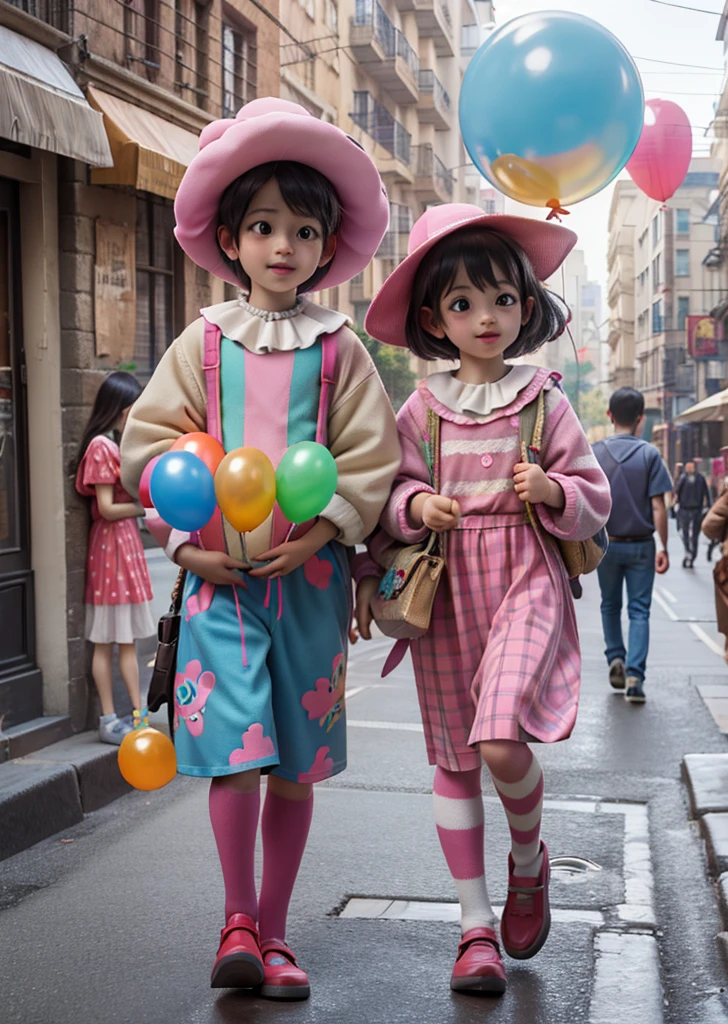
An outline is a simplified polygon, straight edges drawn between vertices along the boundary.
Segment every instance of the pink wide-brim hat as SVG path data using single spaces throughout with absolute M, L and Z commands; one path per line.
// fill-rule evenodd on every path
M 577 235 L 569 229 L 543 221 L 501 214 L 485 214 L 481 208 L 470 204 L 445 204 L 428 209 L 414 224 L 409 238 L 408 255 L 386 280 L 372 301 L 365 319 L 365 329 L 374 339 L 389 345 L 406 347 L 405 327 L 416 273 L 425 255 L 444 237 L 463 228 L 478 225 L 511 239 L 519 245 L 529 259 L 539 280 L 544 281 L 556 271 L 576 243 Z
M 342 221 L 334 257 L 325 276 L 317 285 L 317 289 L 333 287 L 349 280 L 365 268 L 375 254 L 387 229 L 389 209 L 386 191 L 373 161 L 359 145 L 336 126 L 319 120 L 298 104 L 275 98 L 260 98 L 241 108 L 235 119 L 221 119 L 208 124 L 200 134 L 199 151 L 186 170 L 175 198 L 176 237 L 183 250 L 197 265 L 230 283 L 240 286 L 239 280 L 225 262 L 217 242 L 218 215 L 221 198 L 225 190 L 236 178 L 255 167 L 268 162 L 295 161 L 318 170 L 332 183 L 341 203 Z

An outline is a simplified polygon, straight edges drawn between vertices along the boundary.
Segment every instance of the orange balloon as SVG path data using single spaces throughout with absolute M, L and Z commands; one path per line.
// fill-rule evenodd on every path
M 124 738 L 118 750 L 118 765 L 123 778 L 134 788 L 147 791 L 161 788 L 169 783 L 177 773 L 176 755 L 173 743 L 166 735 L 150 727 L 131 730 Z
M 266 520 L 272 511 L 276 494 L 276 480 L 273 465 L 264 453 L 252 447 L 241 447 L 227 454 L 218 467 L 214 479 L 217 501 L 224 517 L 238 533 L 253 531 Z
M 213 476 L 225 456 L 225 451 L 221 443 L 209 434 L 202 432 L 192 432 L 184 435 L 177 439 L 171 447 L 170 451 L 183 450 L 190 451 L 203 461 Z

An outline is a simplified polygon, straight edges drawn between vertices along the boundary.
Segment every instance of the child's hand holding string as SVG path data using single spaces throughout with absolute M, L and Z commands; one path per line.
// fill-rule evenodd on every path
M 301 538 L 288 541 L 255 557 L 255 561 L 264 561 L 269 563 L 251 570 L 250 575 L 254 577 L 274 578 L 287 575 L 302 565 L 330 541 L 340 533 L 338 527 L 326 519 L 319 518 L 313 527 Z
M 533 463 L 519 463 L 514 466 L 513 476 L 516 493 L 522 502 L 533 504 L 543 503 L 554 508 L 563 509 L 565 502 L 564 492 L 559 484 L 549 478 L 540 465 Z

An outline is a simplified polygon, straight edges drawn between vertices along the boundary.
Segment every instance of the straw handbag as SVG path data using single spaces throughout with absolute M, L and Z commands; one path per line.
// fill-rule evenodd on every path
M 394 543 L 385 557 L 386 571 L 372 604 L 373 617 L 381 632 L 392 638 L 407 640 L 417 639 L 427 632 L 438 586 L 445 564 L 443 538 L 433 530 L 425 541 L 404 547 Z M 440 417 L 428 408 L 427 435 L 425 439 L 425 455 L 435 493 L 439 493 Z

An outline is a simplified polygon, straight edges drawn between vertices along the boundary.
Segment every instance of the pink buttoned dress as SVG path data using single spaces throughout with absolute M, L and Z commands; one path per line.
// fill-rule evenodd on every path
M 439 375 L 422 382 L 397 415 L 404 460 L 381 522 L 386 533 L 408 544 L 423 539 L 427 531 L 412 529 L 407 513 L 409 502 L 417 492 L 432 492 L 423 451 L 428 405 L 441 417 L 440 493 L 458 500 L 463 513 L 458 527 L 447 535 L 447 566 L 438 591 L 429 632 L 410 646 L 430 763 L 459 772 L 480 766 L 479 742 L 500 739 L 551 742 L 568 738 L 576 720 L 580 678 L 580 651 L 572 596 L 562 558 L 552 538 L 582 540 L 591 537 L 606 523 L 611 503 L 609 487 L 569 401 L 558 386 L 559 376 L 546 369 L 519 366 L 503 392 L 506 404 L 481 416 L 449 407 L 433 393 L 447 375 Z M 543 529 L 534 530 L 514 489 L 513 466 L 520 461 L 519 413 L 543 388 L 545 392 L 546 417 L 540 465 L 564 490 L 565 504 L 562 511 L 540 504 L 535 507 Z
M 118 445 L 108 436 L 98 436 L 91 441 L 78 468 L 75 484 L 79 494 L 92 498 L 91 513 L 92 518 L 87 557 L 85 593 L 86 617 L 86 638 L 95 643 L 129 644 L 154 634 L 156 627 L 151 611 L 152 589 L 137 522 L 133 517 L 112 522 L 102 518 L 98 508 L 95 485 L 108 484 L 114 486 L 113 503 L 134 502 L 120 484 L 120 455 Z

